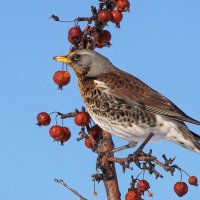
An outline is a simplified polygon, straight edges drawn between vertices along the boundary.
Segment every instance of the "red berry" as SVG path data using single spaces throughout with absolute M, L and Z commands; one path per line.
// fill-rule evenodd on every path
M 40 126 L 43 125 L 41 126 L 46 126 L 50 124 L 51 120 L 50 115 L 49 114 L 45 112 L 42 112 L 37 115 L 37 119 L 38 123 L 36 123 Z
M 49 131 L 50 136 L 54 139 L 54 140 L 59 141 L 59 139 L 63 137 L 64 134 L 63 127 L 62 127 L 58 125 L 55 125 L 51 127 Z
M 147 191 L 150 187 L 149 183 L 145 180 L 140 180 L 137 184 L 137 190 L 141 192 L 143 192 Z
M 111 21 L 112 17 L 112 15 L 110 11 L 108 10 L 100 10 L 98 13 L 98 20 L 102 22 L 106 22 Z
M 188 179 L 189 184 L 191 185 L 198 186 L 198 180 L 196 176 L 190 176 Z
M 109 31 L 105 30 L 101 30 L 103 31 L 99 34 L 98 40 L 96 42 L 96 46 L 100 48 L 105 47 L 103 46 L 108 45 L 111 39 L 111 35 Z
M 92 149 L 93 147 L 91 140 L 89 138 L 85 138 L 85 146 L 88 148 Z
M 116 8 L 121 12 L 124 12 L 129 11 L 130 6 L 130 2 L 127 0 L 117 0 L 116 4 Z
M 141 195 L 142 194 L 138 191 L 134 189 L 130 189 L 127 193 L 125 197 L 125 200 L 142 200 Z
M 177 182 L 174 186 L 174 190 L 177 195 L 181 197 L 185 195 L 188 191 L 188 187 L 186 183 L 184 182 Z
M 85 126 L 89 124 L 90 120 L 90 116 L 87 112 L 83 111 L 79 112 L 78 111 L 75 115 L 74 120 L 76 125 L 81 126 Z
M 73 26 L 70 30 L 69 28 L 68 35 L 68 39 L 70 43 L 78 45 L 76 44 L 79 44 L 81 42 L 82 36 L 83 34 L 80 28 L 81 27 L 76 26 L 74 28 Z
M 66 85 L 70 82 L 70 77 L 71 79 L 70 73 L 67 71 L 56 71 L 53 76 L 53 78 L 54 82 L 58 85 L 61 90 L 62 88 L 62 87 Z
M 118 10 L 114 10 L 111 12 L 112 16 L 112 20 L 110 20 L 114 23 L 119 24 L 123 18 L 123 14 Z
M 89 135 L 93 136 L 95 139 L 102 136 L 102 130 L 98 125 L 94 125 L 96 126 L 91 127 L 89 131 Z
M 63 135 L 58 139 L 61 143 L 62 145 L 65 141 L 66 142 L 70 139 L 71 135 L 71 134 L 70 130 L 66 127 L 62 127 L 63 131 Z

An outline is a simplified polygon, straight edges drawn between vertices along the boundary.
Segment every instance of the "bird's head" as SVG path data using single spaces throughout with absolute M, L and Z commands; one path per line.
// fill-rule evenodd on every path
M 84 50 L 78 50 L 71 52 L 67 53 L 69 54 L 65 56 L 57 56 L 53 58 L 54 60 L 65 63 L 73 68 L 78 78 L 84 79 L 88 77 L 96 77 L 100 75 L 108 72 L 113 69 L 113 65 L 112 64 L 107 58 L 96 52 L 92 50 L 86 49 L 82 49 Z

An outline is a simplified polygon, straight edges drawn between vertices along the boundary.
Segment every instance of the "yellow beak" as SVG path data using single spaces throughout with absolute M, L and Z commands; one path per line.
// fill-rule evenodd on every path
M 71 64 L 72 63 L 71 59 L 70 59 L 66 56 L 56 56 L 54 57 L 53 58 L 53 59 L 59 62 L 62 62 L 67 64 Z

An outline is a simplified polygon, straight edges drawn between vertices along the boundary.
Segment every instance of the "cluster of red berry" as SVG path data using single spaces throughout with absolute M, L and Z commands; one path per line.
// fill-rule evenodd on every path
M 153 197 L 153 195 L 150 191 L 149 193 L 150 184 L 144 178 L 141 180 L 137 179 L 133 179 L 133 176 L 132 178 L 131 187 L 129 188 L 127 193 L 125 197 L 125 200 L 142 200 L 142 194 L 143 196 L 145 192 L 148 192 L 148 196 L 151 197 Z M 180 181 L 181 182 L 176 182 L 174 186 L 174 190 L 176 194 L 180 197 L 184 196 L 188 191 L 188 187 L 187 183 Z M 194 186 L 198 186 L 198 180 L 196 176 L 189 176 L 188 181 L 189 184 Z M 136 187 L 135 185 L 136 183 Z
M 129 188 L 127 193 L 125 197 L 125 200 L 142 200 L 142 194 L 143 196 L 145 192 L 148 192 L 148 196 L 151 197 L 153 197 L 153 195 L 150 191 L 149 193 L 150 184 L 143 178 L 142 180 L 137 179 L 133 179 L 133 176 L 132 178 L 131 187 Z
M 187 183 L 180 181 L 181 182 L 176 182 L 174 186 L 174 190 L 176 194 L 180 197 L 184 196 L 188 191 L 188 187 Z M 189 176 L 188 181 L 189 184 L 194 186 L 198 186 L 198 180 L 196 176 Z
M 103 30 L 104 28 L 107 24 L 109 22 L 115 23 L 117 27 L 120 27 L 120 23 L 123 18 L 123 12 L 129 11 L 130 7 L 130 2 L 127 0 L 111 0 L 109 1 L 100 1 L 100 5 L 98 10 L 94 7 L 92 7 L 92 17 L 89 18 L 79 17 L 73 21 L 76 22 L 76 25 L 68 30 L 68 40 L 72 45 L 72 50 L 75 49 L 84 49 L 82 48 L 89 49 L 102 48 L 106 46 L 110 46 L 111 34 L 108 30 Z M 80 21 L 86 21 L 89 23 L 88 24 L 82 32 L 81 28 L 78 25 L 79 20 Z M 64 22 L 66 21 L 60 21 L 58 16 L 52 15 L 51 18 L 52 18 L 56 21 Z M 92 23 L 93 21 L 95 25 L 88 25 Z
M 87 135 L 84 131 L 84 137 L 83 135 L 82 139 L 85 139 L 85 145 L 87 148 L 94 149 L 95 146 L 99 140 L 100 139 L 102 139 L 102 129 L 97 125 L 95 125 L 91 127 L 89 125 L 91 121 L 90 115 L 86 111 L 82 111 L 78 112 L 78 110 L 74 115 L 74 120 L 75 124 L 82 127 L 83 129 L 87 126 L 88 133 Z M 62 145 L 70 139 L 71 135 L 69 128 L 63 126 L 57 125 L 57 122 L 56 125 L 51 126 L 50 130 L 49 128 L 49 133 L 50 135 L 54 140 L 55 141 L 61 142 Z M 37 115 L 37 125 L 40 126 L 47 126 L 50 124 L 51 120 L 50 114 L 49 114 L 45 112 L 42 112 Z
M 63 144 L 63 143 L 68 141 L 69 140 L 71 136 L 71 132 L 70 131 L 67 127 L 56 125 L 52 126 L 49 130 L 49 133 L 52 138 L 56 141 L 61 142 L 62 146 Z M 51 120 L 50 114 L 49 114 L 45 112 L 42 112 L 37 115 L 37 125 L 40 126 L 48 126 L 50 124 Z

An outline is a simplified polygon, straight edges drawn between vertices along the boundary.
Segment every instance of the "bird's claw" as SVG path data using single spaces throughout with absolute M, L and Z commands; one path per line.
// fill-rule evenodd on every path
M 128 162 L 134 162 L 140 169 L 141 167 L 141 165 L 138 158 L 143 155 L 143 151 L 141 149 L 137 149 L 133 154 L 128 155 Z

